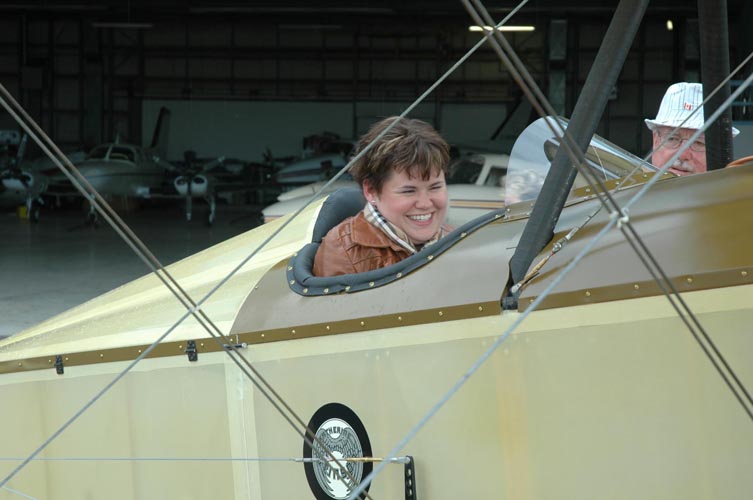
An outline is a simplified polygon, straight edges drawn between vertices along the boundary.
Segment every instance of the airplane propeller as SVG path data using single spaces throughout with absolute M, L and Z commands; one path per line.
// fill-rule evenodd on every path
M 9 160 L 7 168 L 0 173 L 0 179 L 4 188 L 8 190 L 16 191 L 25 193 L 25 203 L 29 219 L 33 222 L 38 222 L 39 218 L 39 205 L 45 204 L 40 194 L 45 190 L 47 184 L 44 179 L 36 179 L 32 172 L 20 168 L 25 155 L 28 136 L 24 134 L 19 143 L 15 156 Z
M 179 194 L 185 197 L 185 207 L 187 221 L 190 221 L 192 217 L 192 201 L 194 197 L 201 197 L 205 199 L 209 205 L 210 211 L 207 220 L 207 225 L 212 225 L 215 219 L 216 213 L 216 201 L 210 178 L 205 174 L 223 163 L 225 157 L 220 157 L 208 162 L 198 165 L 195 151 L 188 150 L 184 152 L 184 161 L 182 166 L 174 168 L 179 174 L 174 181 L 174 187 Z

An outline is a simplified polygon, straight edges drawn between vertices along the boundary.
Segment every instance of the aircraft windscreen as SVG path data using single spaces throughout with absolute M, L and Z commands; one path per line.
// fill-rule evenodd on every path
M 109 146 L 105 145 L 103 146 L 99 146 L 95 148 L 91 151 L 89 155 L 89 159 L 104 159 L 107 154 L 107 152 L 109 148 Z
M 559 145 L 559 141 L 545 120 L 549 119 L 556 130 L 555 117 L 539 118 L 527 127 L 515 142 L 510 157 L 505 185 L 505 205 L 534 199 L 538 196 Z M 650 164 L 601 137 L 595 134 L 586 153 L 586 165 L 605 181 L 624 177 L 632 173 L 637 167 L 639 171 L 652 172 L 658 170 Z M 579 173 L 573 187 L 580 187 L 587 184 Z M 562 128 L 566 128 L 569 122 L 564 118 L 556 117 Z
M 109 159 L 114 160 L 126 160 L 131 162 L 135 161 L 134 155 L 134 151 L 130 148 L 124 147 L 113 146 L 109 154 Z

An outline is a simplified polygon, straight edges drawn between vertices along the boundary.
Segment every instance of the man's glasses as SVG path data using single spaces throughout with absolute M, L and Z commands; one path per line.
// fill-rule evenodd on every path
M 662 142 L 662 146 L 668 149 L 674 150 L 679 148 L 683 142 L 685 142 L 688 140 L 677 136 L 672 135 L 670 136 L 659 134 Z M 706 143 L 700 140 L 697 140 L 690 144 L 689 148 L 693 151 L 698 152 L 706 152 Z

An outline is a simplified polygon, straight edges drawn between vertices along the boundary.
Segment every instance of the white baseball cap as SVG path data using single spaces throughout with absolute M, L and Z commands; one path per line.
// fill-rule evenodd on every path
M 703 95 L 702 83 L 694 83 L 680 82 L 672 85 L 668 88 L 661 102 L 656 119 L 644 119 L 648 128 L 653 131 L 659 126 L 664 126 L 674 128 L 678 126 L 692 113 L 698 108 L 701 108 L 681 126 L 685 128 L 692 129 L 700 129 L 704 126 Z M 739 134 L 739 130 L 732 126 L 732 132 L 733 138 Z

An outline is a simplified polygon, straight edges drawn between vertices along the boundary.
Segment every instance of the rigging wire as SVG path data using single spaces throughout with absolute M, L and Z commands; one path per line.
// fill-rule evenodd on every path
M 530 101 L 532 105 L 544 120 L 567 154 L 571 162 L 584 176 L 596 195 L 604 205 L 608 199 L 612 206 L 617 207 L 609 191 L 598 178 L 586 177 L 585 170 L 590 171 L 586 165 L 585 155 L 580 150 L 570 134 L 558 120 L 551 120 L 546 117 L 556 117 L 556 113 L 531 75 L 503 34 L 497 30 L 485 33 L 492 47 L 505 65 Z M 461 0 L 475 22 L 481 25 L 494 25 L 493 20 L 480 0 Z
M 751 52 L 729 75 L 720 82 L 718 86 L 713 89 L 700 105 L 695 108 L 687 117 L 668 134 L 662 138 L 658 146 L 650 150 L 643 159 L 645 161 L 652 157 L 653 153 L 663 146 L 669 138 L 682 128 L 686 122 L 692 118 L 696 114 L 720 91 L 721 91 L 728 82 L 733 78 L 735 74 L 742 70 L 753 58 L 753 52 Z M 710 124 L 715 120 L 709 120 Z M 704 130 L 707 128 L 704 124 Z M 742 84 L 740 87 L 745 88 Z M 722 109 L 726 107 L 722 105 Z
M 635 194 L 633 198 L 626 203 L 625 207 L 629 209 L 633 205 L 639 201 L 645 194 L 659 179 L 661 175 L 667 171 L 670 167 L 689 146 L 692 142 L 696 141 L 705 130 L 706 124 L 703 128 L 699 129 L 687 139 L 686 143 L 677 150 L 670 158 L 664 166 L 660 168 L 650 180 L 642 186 L 638 193 Z M 730 96 L 722 105 L 719 109 L 715 110 L 709 118 L 708 122 L 710 123 L 716 120 L 724 111 L 728 107 L 753 83 L 753 73 L 751 73 L 735 91 Z
M 324 459 L 320 458 L 292 457 L 250 457 L 103 457 L 49 457 L 35 458 L 34 461 L 43 462 L 283 462 L 306 463 L 322 463 L 336 461 L 352 463 L 385 462 L 400 464 L 409 464 L 412 460 L 407 456 L 399 456 L 386 458 L 382 457 L 348 457 Z M 23 461 L 25 457 L 0 457 L 0 461 Z
M 90 201 L 105 219 L 187 309 L 187 313 L 163 335 L 154 342 L 109 384 L 44 443 L 35 451 L 32 457 L 40 452 L 102 396 L 135 365 L 147 355 L 181 323 L 190 315 L 194 316 L 199 323 L 226 352 L 232 350 L 245 361 L 248 368 L 261 378 L 259 374 L 237 350 L 232 342 L 207 317 L 158 261 L 138 239 L 85 179 L 83 183 L 77 177 L 84 178 L 34 121 L 20 106 L 0 83 L 0 103 L 64 173 L 69 179 Z M 231 359 L 288 422 L 298 431 L 297 426 L 280 406 L 248 371 L 241 364 L 236 357 L 230 355 Z M 309 435 L 333 459 L 332 454 L 305 425 L 298 419 L 306 431 L 301 436 L 313 448 Z M 2 487 L 25 466 L 27 462 L 21 464 L 0 483 Z M 23 122 L 8 102 L 12 103 L 27 121 Z M 60 157 L 56 157 L 47 148 L 48 143 Z M 67 170 L 58 159 L 65 158 Z M 284 400 L 274 393 L 278 400 L 285 406 Z M 198 304 L 202 304 L 209 296 L 205 296 Z M 267 389 L 274 390 L 264 381 Z M 345 476 L 349 475 L 349 471 L 344 470 Z M 298 417 L 288 408 L 294 417 Z M 217 333 L 211 329 L 210 324 Z M 40 140 L 40 135 L 45 141 Z
M 611 217 L 605 225 L 564 268 L 552 281 L 516 319 L 508 328 L 481 356 L 417 423 L 393 449 L 388 453 L 388 457 L 396 456 L 462 387 L 481 367 L 485 362 L 497 349 L 540 304 L 581 261 L 610 230 L 616 225 L 620 225 L 621 219 L 617 217 Z M 364 487 L 374 479 L 384 468 L 384 464 L 380 464 L 373 469 L 370 475 L 363 479 L 362 485 L 349 496 L 347 500 L 354 500 L 360 492 L 359 489 Z M 735 396 L 742 405 L 747 414 L 753 418 L 752 414 L 742 401 L 737 393 L 733 390 Z M 662 285 L 662 280 L 657 280 L 658 285 Z M 639 258 L 643 259 L 643 255 L 639 252 Z M 628 239 L 632 246 L 634 241 Z M 629 224 L 622 224 L 623 228 Z M 653 272 L 648 265 L 649 272 Z M 735 99 L 734 95 L 729 99 Z M 663 171 L 656 175 L 661 175 Z M 680 313 L 681 318 L 685 318 Z
M 628 214 L 629 207 L 633 205 L 636 200 L 630 200 L 623 208 L 619 205 L 592 169 L 580 162 L 572 162 L 594 191 L 600 189 L 605 196 L 600 200 L 605 207 L 611 211 L 610 216 L 619 216 L 621 221 L 618 227 L 634 249 L 639 250 L 646 259 L 640 258 L 644 264 L 650 262 L 675 296 L 679 298 L 679 293 L 631 223 Z M 753 414 L 738 395 L 738 391 L 744 395 L 748 403 L 753 407 L 753 399 L 700 323 L 693 312 L 682 299 L 677 299 L 684 312 L 691 319 L 692 325 L 699 330 L 699 334 L 694 330 L 690 323 L 686 323 L 692 334 L 720 375 L 753 421 Z M 694 134 L 647 183 L 653 185 L 705 129 L 712 124 L 747 87 L 753 76 L 752 74 L 721 107 L 715 111 L 703 127 Z M 703 345 L 698 334 L 708 343 L 721 364 L 733 381 L 728 380 L 728 375 L 723 372 L 711 354 Z M 488 24 L 491 18 L 479 0 L 472 0 L 477 9 L 482 12 L 482 16 Z M 514 51 L 501 33 L 497 32 L 495 41 L 491 42 L 494 47 L 496 40 L 504 40 L 507 51 Z M 522 74 L 527 75 L 526 81 L 536 84 L 521 61 L 519 70 Z M 550 108 L 549 104 L 545 102 L 541 104 L 545 108 Z M 667 298 L 675 306 L 668 293 Z M 514 60 L 520 61 L 517 57 L 509 57 Z M 579 159 L 583 154 L 578 149 Z M 546 101 L 540 93 L 536 94 Z M 467 5 L 469 0 L 462 0 Z
M 681 319 L 721 377 L 749 417 L 753 422 L 753 410 L 746 405 L 746 401 L 753 408 L 753 402 L 746 388 L 738 378 L 705 330 L 700 324 L 694 314 L 688 312 L 689 308 L 663 270 L 650 253 L 648 253 L 626 234 L 627 230 L 623 224 L 620 228 L 629 243 L 643 264 L 647 269 Z M 715 358 L 704 343 L 704 341 L 709 345 L 719 359 L 719 362 Z M 731 381 L 723 370 L 720 361 L 735 383 Z
M 616 217 L 611 219 L 597 235 L 553 281 L 516 320 L 464 374 L 391 451 L 388 456 L 396 455 L 471 377 L 491 355 L 554 288 L 588 252 L 618 221 Z M 519 60 L 503 36 L 495 30 L 485 33 L 485 37 L 489 39 L 491 45 L 539 114 L 544 117 L 552 132 L 560 141 L 574 165 L 581 165 L 575 152 L 579 149 L 570 145 L 571 139 L 570 134 L 556 121 L 558 131 L 546 116 L 556 113 L 545 113 L 544 108 L 551 108 L 521 62 L 520 69 L 512 65 L 511 59 Z M 353 500 L 363 491 L 384 468 L 384 464 L 380 464 L 363 480 L 360 486 L 349 495 L 348 500 Z M 475 22 L 480 25 L 494 25 L 494 22 L 484 22 L 468 0 L 463 0 L 464 5 Z M 494 38 L 495 34 L 512 53 L 509 58 Z M 599 190 L 593 189 L 602 204 L 606 206 L 606 202 L 599 194 Z M 537 100 L 538 96 L 542 99 L 541 103 Z M 531 88 L 526 87 L 530 82 Z M 479 9 L 484 9 L 482 4 Z
M 297 430 L 290 418 L 295 418 L 304 428 L 303 438 L 313 448 L 307 437 L 310 436 L 314 441 L 318 441 L 315 435 L 287 404 L 255 370 L 247 360 L 209 319 L 199 307 L 210 297 L 276 236 L 311 203 L 317 198 L 313 196 L 219 282 L 199 302 L 194 302 L 136 236 L 70 162 L 67 158 L 13 98 L 0 83 L 0 91 L 9 101 L 14 103 L 20 111 L 59 156 L 57 159 L 42 142 L 2 99 L 2 104 L 68 178 L 83 194 L 113 228 L 152 270 L 188 310 L 181 318 L 153 343 L 55 432 L 22 463 L 0 482 L 1 488 L 101 397 L 147 355 L 190 315 L 194 316 L 202 327 L 216 340 L 230 346 L 227 350 L 231 358 L 285 419 Z M 399 116 L 404 117 L 413 109 L 485 42 L 483 38 L 473 47 Z M 350 166 L 368 151 L 372 145 L 392 128 L 392 123 L 320 189 L 325 189 L 348 170 Z M 279 399 L 280 405 L 274 402 L 265 390 L 241 366 L 231 353 L 235 353 L 258 376 L 260 381 Z M 523 0 L 497 26 L 503 25 L 529 1 Z M 222 340 L 218 340 L 209 327 L 197 316 L 197 312 L 212 326 L 216 329 Z M 334 460 L 334 457 L 321 442 L 316 443 Z M 286 416 L 279 406 L 284 406 L 293 416 Z M 352 479 L 352 475 L 340 464 L 341 471 Z M 162 271 L 166 276 L 161 276 L 153 266 Z M 175 283 L 175 289 L 168 285 L 168 281 Z M 88 187 L 92 192 L 86 191 L 83 186 Z M 64 168 L 63 163 L 69 168 L 70 172 Z M 81 177 L 78 184 L 76 177 Z
M 552 246 L 552 250 L 546 255 L 517 283 L 511 289 L 513 295 L 523 288 L 535 277 L 539 274 L 544 265 L 572 239 L 578 231 L 584 227 L 604 206 L 599 204 L 590 215 L 586 216 L 585 220 L 579 225 L 574 227 L 567 235 L 561 238 Z M 654 152 L 663 146 L 670 136 L 677 132 L 691 118 L 715 95 L 753 58 L 753 52 L 751 52 L 717 87 L 713 89 L 706 99 L 697 107 L 676 127 L 668 134 L 662 138 L 658 146 L 648 152 L 642 161 L 647 162 Z M 640 164 L 635 166 L 631 172 L 620 180 L 613 190 L 615 192 L 619 191 L 627 182 L 635 174 L 643 168 Z M 596 149 L 595 150 L 598 158 L 598 153 Z M 604 168 L 600 161 L 603 170 Z
M 498 348 L 537 307 L 549 294 L 580 262 L 598 242 L 604 236 L 617 224 L 617 218 L 612 218 L 581 251 L 554 279 L 542 292 L 489 347 L 458 380 L 429 410 L 408 432 L 394 448 L 387 454 L 388 458 L 395 457 L 463 386 L 483 365 Z M 383 463 L 376 466 L 368 476 L 363 479 L 359 488 L 366 487 L 384 468 L 387 464 Z M 357 489 L 350 494 L 347 500 L 355 500 L 361 490 Z
M 64 173 L 73 184 L 92 204 L 95 208 L 173 294 L 187 310 L 180 320 L 154 342 L 118 375 L 101 391 L 42 444 L 29 458 L 33 458 L 66 429 L 142 359 L 147 355 L 191 314 L 199 323 L 228 354 L 230 358 L 284 418 L 313 449 L 313 441 L 331 458 L 335 458 L 330 451 L 303 422 L 236 348 L 233 344 L 199 307 L 209 296 L 209 293 L 197 304 L 191 298 L 178 284 L 144 245 L 70 162 L 38 125 L 23 109 L 0 83 L 0 103 L 28 134 Z M 4 479 L 0 483 L 0 488 L 25 467 L 27 461 L 22 463 Z M 349 471 L 335 460 L 346 477 L 354 480 Z M 301 433 L 292 419 L 296 419 L 305 430 Z M 15 107 L 26 121 L 23 121 L 9 103 Z M 255 379 L 249 372 L 246 367 L 253 372 L 261 381 Z M 48 145 L 56 152 L 58 158 L 48 149 Z M 239 358 L 245 362 L 245 367 L 239 362 Z M 282 405 L 291 415 L 284 413 Z M 64 159 L 65 166 L 61 163 L 60 158 Z M 270 397 L 270 392 L 278 399 Z
M 14 489 L 7 486 L 3 486 L 2 489 L 19 496 L 32 500 L 39 500 L 34 497 Z
M 594 237 L 553 280 L 517 319 L 513 323 L 482 355 L 419 421 L 389 453 L 388 457 L 396 456 L 459 390 L 475 373 L 491 355 L 527 317 L 559 284 L 564 278 L 593 248 L 615 225 L 619 225 L 624 219 L 617 217 L 610 217 L 609 221 Z M 362 485 L 348 496 L 348 500 L 354 500 L 360 492 L 360 488 L 366 487 L 384 468 L 384 464 L 380 464 L 362 481 Z M 741 400 L 736 391 L 732 391 L 749 416 L 753 417 L 750 411 Z M 654 178 L 658 178 L 663 172 L 659 171 Z M 642 254 L 639 252 L 639 258 L 643 259 Z M 628 239 L 632 246 L 634 241 Z M 689 143 L 696 139 L 690 138 Z M 627 227 L 628 223 L 620 225 Z M 729 99 L 735 99 L 734 95 Z M 652 272 L 650 266 L 648 272 Z M 661 287 L 661 279 L 658 283 Z
M 327 186 L 333 182 L 336 178 L 338 176 L 348 169 L 350 164 L 345 166 L 337 175 L 337 176 L 330 180 L 330 182 L 324 186 Z M 258 252 L 258 250 L 262 248 L 274 235 L 267 240 L 258 248 L 257 249 L 248 259 L 241 264 L 241 266 L 247 262 L 247 260 L 251 260 L 249 259 Z M 189 314 L 194 314 L 196 311 L 196 307 L 201 304 L 205 300 L 209 297 L 210 294 L 207 294 L 202 301 L 199 302 L 194 308 L 194 310 L 189 310 Z M 292 220 L 294 217 L 296 215 L 302 211 L 305 207 L 313 201 L 313 196 L 311 201 L 310 199 L 309 202 L 296 212 L 293 217 L 292 217 L 288 220 Z M 286 224 L 279 228 L 278 233 L 275 234 L 277 234 L 284 228 L 288 221 L 286 221 Z M 212 293 L 224 283 L 225 282 L 223 282 L 214 289 L 213 288 Z M 182 319 L 179 321 L 182 321 L 189 315 L 184 315 Z M 227 278 L 228 279 L 233 275 L 235 271 L 234 272 L 230 274 Z M 627 225 L 629 225 L 629 219 L 627 222 Z M 578 165 L 577 161 L 576 163 L 575 161 L 574 164 Z M 198 310 L 202 313 L 203 315 L 203 311 Z M 408 114 L 406 113 L 410 110 L 408 110 L 404 113 Z M 228 342 L 231 346 L 232 346 L 232 344 Z M 240 267 L 236 268 L 239 269 L 240 269 Z M 611 228 L 611 224 L 610 222 L 610 226 Z M 168 334 L 170 330 L 171 331 L 170 329 L 168 332 Z M 484 39 L 481 40 L 484 41 Z M 168 288 L 170 288 L 169 285 Z M 177 325 L 178 324 L 174 325 L 177 326 Z M 204 326 L 203 323 L 202 326 Z M 207 328 L 206 325 L 205 328 Z M 603 201 L 602 203 L 604 203 Z M 163 336 L 162 338 L 164 338 Z M 352 164 L 352 161 L 351 162 Z M 598 196 L 598 193 L 597 194 Z M 211 332 L 210 333 L 211 335 Z
M 293 213 L 285 223 L 283 227 L 298 216 L 307 207 L 316 200 L 324 191 L 349 170 L 352 165 L 371 149 L 372 145 L 380 139 L 394 127 L 396 123 L 392 123 L 376 136 L 371 143 L 367 145 L 317 191 L 307 199 L 307 201 Z M 447 70 L 412 103 L 399 114 L 397 118 L 403 118 L 409 114 L 412 110 L 422 102 L 443 82 L 487 41 L 487 37 L 483 37 Z M 523 0 L 501 21 L 495 25 L 495 28 L 505 25 L 529 0 Z M 262 243 L 263 246 L 280 231 L 276 231 L 269 239 Z
M 689 316 L 693 324 L 699 331 L 700 335 L 709 345 L 735 383 L 729 381 L 708 351 L 704 347 L 704 350 L 712 363 L 743 406 L 753 421 L 753 411 L 742 402 L 743 397 L 752 408 L 753 406 L 753 399 L 744 384 L 740 381 L 735 372 L 729 365 L 713 341 L 692 312 L 674 285 L 640 238 L 635 238 L 638 244 L 661 276 L 662 280 L 657 282 L 660 286 L 663 281 L 676 297 L 682 308 Z M 626 203 L 626 209 L 638 202 L 645 194 L 650 186 L 656 182 L 657 177 L 666 171 L 690 144 L 698 138 L 710 124 L 714 122 L 737 98 L 745 89 L 753 83 L 753 74 L 751 74 L 744 81 L 730 96 L 711 116 L 701 129 L 697 130 L 690 138 L 667 162 L 647 184 Z M 703 345 L 693 329 L 689 327 L 694 336 L 703 349 Z M 635 236 L 635 229 L 629 223 L 626 228 Z M 743 394 L 738 396 L 738 391 Z M 733 389 L 733 384 L 737 389 Z
M 623 207 L 620 207 L 598 178 L 582 162 L 574 161 L 573 152 L 567 145 L 568 133 L 563 129 L 564 139 L 562 143 L 572 162 L 592 188 L 603 206 L 610 210 L 609 221 L 557 276 L 516 320 L 428 412 L 391 451 L 388 456 L 393 456 L 400 452 L 404 447 L 481 366 L 527 316 L 530 312 L 538 307 L 542 301 L 602 238 L 617 224 L 653 277 L 653 268 L 644 258 L 648 259 L 665 276 L 664 280 L 655 278 L 661 288 L 663 281 L 669 285 L 685 309 L 686 313 L 700 330 L 741 388 L 742 392 L 750 398 L 747 391 L 708 337 L 695 316 L 676 291 L 651 253 L 633 227 L 627 214 L 627 209 L 648 190 L 648 184 L 657 182 L 682 151 L 678 151 L 663 168 L 659 169 L 639 193 Z M 712 357 L 682 313 L 677 311 L 700 345 L 702 349 L 749 416 L 753 421 L 753 414 Z M 363 480 L 361 486 L 350 494 L 347 500 L 353 500 L 383 470 L 384 465 L 380 464 Z M 750 83 L 752 76 L 709 118 L 708 122 L 712 123 Z M 509 60 L 495 43 L 491 42 L 492 46 L 519 83 L 514 71 L 508 64 Z M 467 0 L 462 0 L 475 22 L 484 25 L 481 19 Z M 686 148 L 700 136 L 700 130 L 685 143 Z M 509 47 L 503 35 L 493 29 L 495 35 Z M 604 198 L 600 197 L 596 189 L 596 183 L 604 192 Z M 480 10 L 486 11 L 479 0 L 473 0 Z M 528 74 L 526 68 L 521 65 L 521 74 Z M 531 92 L 523 88 L 524 93 L 530 98 Z M 533 106 L 540 112 L 540 106 L 533 102 Z M 553 133 L 557 136 L 557 131 L 550 125 Z M 484 35 L 492 39 L 492 32 Z M 671 296 L 665 292 L 671 303 Z M 486 12 L 487 24 L 494 24 L 489 22 Z M 541 106 L 546 108 L 548 103 Z
M 20 111 L 60 157 L 69 169 L 81 179 L 83 185 L 91 189 L 91 193 L 86 192 L 76 181 L 73 174 L 69 173 L 41 142 L 3 101 L 2 105 L 11 113 L 19 124 L 29 133 L 42 149 L 84 195 L 116 231 L 147 264 L 185 307 L 184 302 L 152 266 L 137 249 L 139 245 L 148 250 L 109 206 L 55 145 L 0 83 L 0 91 L 18 107 Z M 215 334 L 195 315 L 198 309 L 203 318 L 207 316 L 198 308 L 274 238 L 311 203 L 317 198 L 315 194 L 230 272 L 197 303 L 194 303 L 184 290 L 183 293 L 191 303 L 191 307 L 186 306 L 190 315 L 194 315 L 202 327 L 216 340 Z M 209 322 L 218 332 L 222 340 L 218 341 L 229 346 L 228 354 L 244 373 L 282 415 L 297 431 L 298 429 L 291 421 L 291 417 L 284 414 L 281 409 L 239 363 L 230 353 L 235 352 L 257 376 L 262 383 L 277 397 L 281 405 L 285 407 L 305 430 L 302 437 L 313 448 L 307 437 L 318 440 L 315 435 L 287 404 L 271 387 L 215 325 Z M 119 375 L 68 421 L 32 454 L 31 458 L 40 452 L 113 386 L 121 378 L 173 331 L 189 314 L 184 314 L 168 331 L 156 340 Z M 404 117 L 423 100 L 485 42 L 483 38 L 462 57 L 413 103 L 399 116 Z M 394 123 L 384 130 L 320 189 L 326 189 L 349 169 L 351 165 L 366 153 L 377 140 L 390 131 Z M 523 0 L 497 26 L 503 25 L 529 1 Z M 21 464 L 4 479 L 0 483 L 0 487 L 21 471 L 27 462 Z M 169 274 L 154 257 L 158 268 L 173 281 Z M 340 470 L 352 479 L 352 475 L 342 465 Z M 119 221 L 128 231 L 123 231 L 113 221 Z M 319 446 L 327 452 L 330 457 L 334 458 L 322 443 L 318 442 Z M 136 240 L 137 244 L 129 240 L 128 235 Z
M 585 219 L 580 225 L 576 226 L 566 235 L 561 238 L 552 246 L 552 250 L 539 261 L 523 278 L 510 289 L 513 295 L 526 286 L 532 279 L 536 277 L 547 262 L 558 252 L 564 248 L 583 227 L 601 211 L 604 205 L 599 205 Z M 647 162 L 654 152 L 663 146 L 670 136 L 677 132 L 689 120 L 713 97 L 753 58 L 753 52 L 751 52 L 717 87 L 713 89 L 706 99 L 687 116 L 682 122 L 663 138 L 657 147 L 649 151 L 647 155 L 643 157 L 643 161 Z M 630 173 L 621 179 L 619 183 L 613 188 L 615 192 L 619 191 L 631 177 L 637 173 L 643 167 L 637 164 Z M 595 148 L 594 150 L 598 157 L 598 153 Z M 601 164 L 603 170 L 605 167 Z

